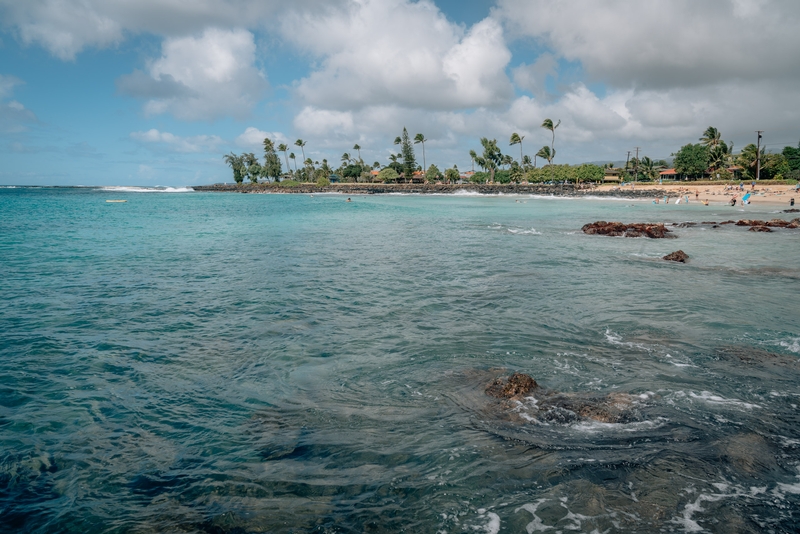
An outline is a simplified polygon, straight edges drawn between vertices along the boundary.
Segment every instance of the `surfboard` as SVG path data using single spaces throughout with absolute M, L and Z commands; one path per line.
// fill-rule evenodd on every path
M 109 203 L 126 203 L 127 201 L 128 200 L 118 199 L 107 199 L 106 202 Z

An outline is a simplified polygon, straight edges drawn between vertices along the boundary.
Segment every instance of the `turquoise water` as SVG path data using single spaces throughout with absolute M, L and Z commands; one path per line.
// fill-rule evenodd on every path
M 795 216 L 728 207 L 656 205 L 646 202 L 499 196 L 357 196 L 348 204 L 341 195 L 255 195 L 91 189 L 3 188 L 0 197 L 0 523 L 10 532 L 656 532 L 794 532 L 800 528 L 800 229 L 757 234 L 735 226 L 677 228 L 671 241 L 584 236 L 581 225 L 598 220 L 686 222 Z M 533 420 L 531 404 L 505 405 L 483 395 L 487 382 L 514 371 L 529 373 L 544 387 L 566 392 L 631 394 L 633 418 L 621 423 Z M 688 265 L 663 262 L 658 258 L 680 248 L 691 256 Z

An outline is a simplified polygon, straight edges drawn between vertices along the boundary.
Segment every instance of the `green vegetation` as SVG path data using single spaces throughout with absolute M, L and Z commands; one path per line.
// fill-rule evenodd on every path
M 429 182 L 436 182 L 442 178 L 442 173 L 436 165 L 432 164 L 427 170 L 425 174 L 426 180 Z
M 673 165 L 677 173 L 691 177 L 702 177 L 709 165 L 709 151 L 708 147 L 702 144 L 686 144 L 674 155 Z
M 399 177 L 399 173 L 391 166 L 387 166 L 379 172 L 378 177 L 379 180 L 385 183 L 391 183 L 396 181 Z
M 370 166 L 362 159 L 360 143 L 353 144 L 353 153 L 343 152 L 338 168 L 332 168 L 324 158 L 321 163 L 305 157 L 305 141 L 298 139 L 293 144 L 301 149 L 303 156 L 302 166 L 298 165 L 295 155 L 284 142 L 276 146 L 270 138 L 264 139 L 264 159 L 263 164 L 253 153 L 227 154 L 222 157 L 232 170 L 234 182 L 241 184 L 246 179 L 253 183 L 261 181 L 295 184 L 304 183 L 329 184 L 331 179 L 353 182 L 369 182 L 375 180 L 373 169 L 378 171 L 376 180 L 388 183 L 419 181 L 453 183 L 468 177 L 472 183 L 569 182 L 601 182 L 607 171 L 627 181 L 651 181 L 659 179 L 668 165 L 665 160 L 654 160 L 647 156 L 629 158 L 623 168 L 616 168 L 610 163 L 601 167 L 593 164 L 571 165 L 554 165 L 556 153 L 554 146 L 556 130 L 562 122 L 546 118 L 540 126 L 551 133 L 551 144 L 541 147 L 532 158 L 524 153 L 522 144 L 525 136 L 515 132 L 509 137 L 509 146 L 519 145 L 519 160 L 501 152 L 496 139 L 480 138 L 481 152 L 468 151 L 472 161 L 481 171 L 463 176 L 455 165 L 442 171 L 436 164 L 426 165 L 425 145 L 430 140 L 420 133 L 411 138 L 406 127 L 394 141 L 399 147 L 399 153 L 389 155 L 387 164 L 376 161 Z M 800 142 L 797 147 L 787 146 L 779 153 L 771 153 L 750 143 L 735 155 L 732 142 L 724 141 L 719 129 L 709 126 L 696 143 L 688 143 L 672 154 L 675 173 L 668 176 L 672 179 L 750 180 L 755 178 L 759 168 L 761 180 L 800 180 Z M 422 144 L 423 161 L 421 166 L 416 163 L 414 144 Z M 286 168 L 284 172 L 278 152 L 283 152 Z M 547 161 L 543 167 L 537 167 L 538 158 Z

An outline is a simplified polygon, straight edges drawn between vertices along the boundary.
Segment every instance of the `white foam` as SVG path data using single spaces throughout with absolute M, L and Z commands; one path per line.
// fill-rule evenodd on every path
M 796 353 L 800 353 L 800 338 L 795 338 L 789 342 L 781 341 L 779 344 L 790 351 Z
M 480 519 L 489 519 L 486 524 L 478 526 L 472 526 L 473 531 L 478 531 L 485 532 L 488 534 L 498 534 L 501 526 L 501 522 L 499 517 L 496 513 L 488 512 L 483 508 L 477 510 Z
M 526 526 L 526 530 L 528 534 L 533 534 L 533 532 L 542 532 L 553 529 L 555 527 L 544 525 L 541 518 L 536 514 L 538 507 L 546 501 L 546 499 L 541 499 L 531 504 L 526 504 L 516 509 L 515 514 L 521 510 L 524 510 L 528 512 L 533 516 L 533 520 L 528 524 Z
M 194 192 L 194 189 L 187 187 L 147 187 L 125 186 L 107 186 L 99 188 L 104 191 L 123 192 L 148 193 L 179 193 Z
M 636 432 L 658 428 L 664 425 L 669 419 L 660 417 L 652 421 L 649 420 L 629 423 L 607 423 L 596 421 L 584 421 L 571 425 L 571 428 L 586 433 L 593 433 L 613 431 L 632 432 Z
M 541 233 L 537 231 L 533 228 L 527 229 L 509 228 L 508 231 L 509 232 L 513 234 L 526 235 L 541 235 Z
M 708 391 L 702 391 L 699 395 L 692 392 L 688 393 L 690 397 L 711 404 L 728 405 L 744 407 L 748 409 L 761 408 L 761 405 L 754 404 L 732 399 L 727 399 L 718 395 L 716 395 Z
M 649 353 L 653 351 L 653 349 L 644 344 L 640 343 L 626 342 L 622 341 L 621 336 L 607 329 L 605 333 L 606 340 L 613 345 L 624 346 L 631 348 L 635 348 Z
M 483 194 L 476 191 L 472 191 L 464 189 L 459 189 L 450 194 L 457 196 L 488 196 L 490 195 Z

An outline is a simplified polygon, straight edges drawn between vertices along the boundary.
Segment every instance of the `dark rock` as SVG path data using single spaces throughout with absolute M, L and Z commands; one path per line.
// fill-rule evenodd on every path
M 790 209 L 789 209 L 782 211 L 785 213 L 795 213 L 800 212 L 800 209 L 794 208 Z
M 616 222 L 596 221 L 598 222 L 586 224 L 582 228 L 583 232 L 590 235 L 597 235 L 635 237 L 662 238 L 675 237 L 670 235 L 671 231 L 665 227 L 663 223 L 656 224 L 644 223 L 625 224 L 620 222 Z
M 735 221 L 731 220 L 727 220 L 729 221 L 725 221 L 718 224 L 722 225 L 735 224 Z
M 707 225 L 716 225 L 717 223 L 713 221 L 705 221 L 700 224 Z
M 534 379 L 528 375 L 521 373 L 515 373 L 506 380 L 499 378 L 492 382 L 485 390 L 488 395 L 498 398 L 511 399 L 517 399 L 525 396 L 538 387 L 538 385 Z
M 791 223 L 788 221 L 780 219 L 774 219 L 767 222 L 765 226 L 771 227 L 775 227 L 784 228 L 788 227 Z
M 669 261 L 672 261 L 684 263 L 689 259 L 688 255 L 681 250 L 678 250 L 663 257 L 662 259 Z
M 749 228 L 749 231 L 754 232 L 772 232 L 771 228 L 765 225 L 757 225 Z

